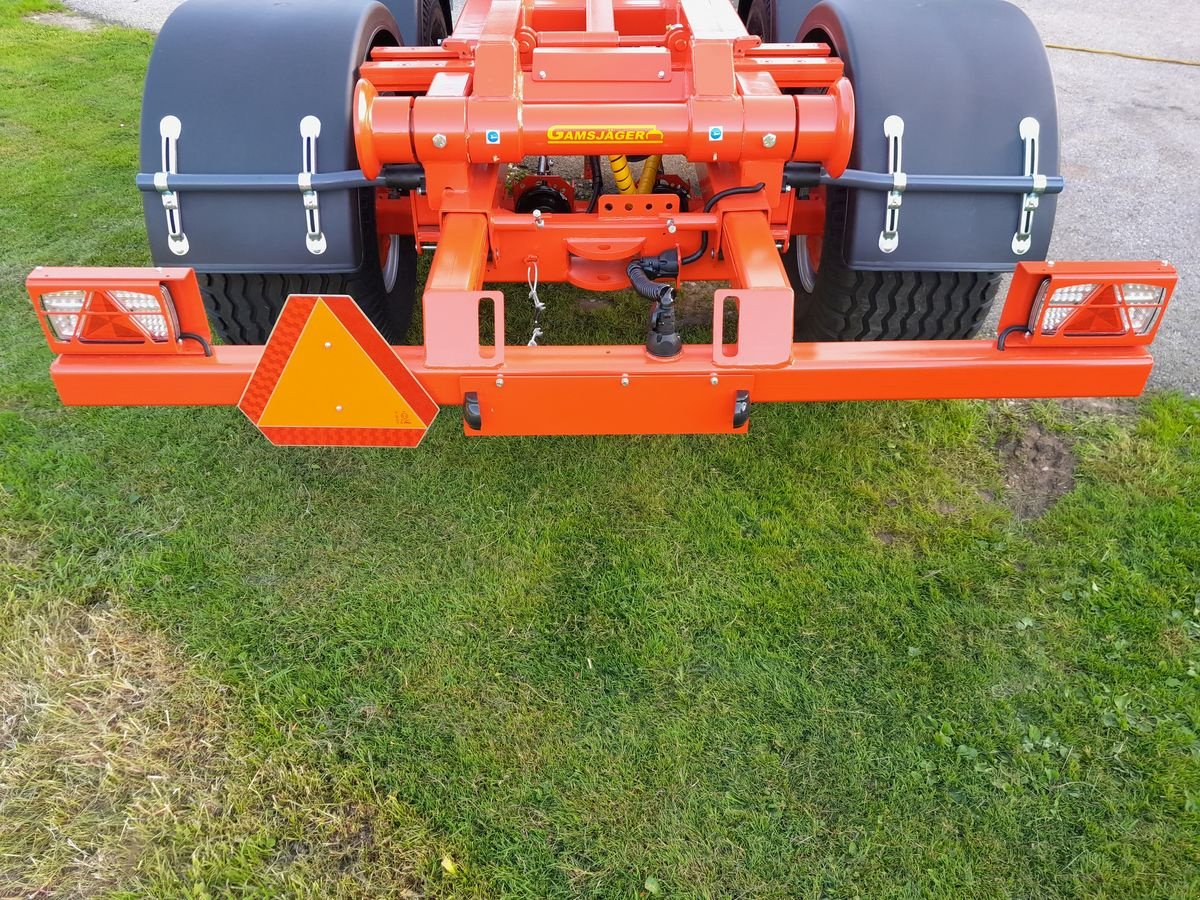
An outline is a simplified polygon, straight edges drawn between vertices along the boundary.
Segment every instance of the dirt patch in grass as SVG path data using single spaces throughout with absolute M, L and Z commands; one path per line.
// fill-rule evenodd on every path
M 96 26 L 95 20 L 69 12 L 46 12 L 25 16 L 26 21 L 48 26 L 63 28 L 70 30 L 84 32 L 93 30 Z
M 1001 439 L 998 445 L 1008 501 L 1018 519 L 1031 520 L 1041 516 L 1062 496 L 1072 490 L 1075 481 L 1076 459 L 1069 445 L 1063 437 L 1048 430 L 1038 422 L 1027 422 L 1016 432 Z

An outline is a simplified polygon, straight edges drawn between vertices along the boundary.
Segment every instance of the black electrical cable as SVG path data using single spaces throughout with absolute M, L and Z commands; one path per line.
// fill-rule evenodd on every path
M 181 332 L 177 335 L 180 341 L 187 340 L 193 340 L 199 343 L 203 347 L 205 357 L 213 357 L 213 350 L 211 345 L 203 336 L 190 332 Z
M 703 209 L 705 213 L 711 212 L 717 203 L 728 196 L 757 193 L 765 188 L 765 182 L 760 182 L 755 186 L 740 186 L 727 189 L 714 194 L 705 204 Z M 709 237 L 707 232 L 702 232 L 700 245 L 695 252 L 681 259 L 680 265 L 688 265 L 701 259 L 707 250 Z
M 585 212 L 590 214 L 595 212 L 598 202 L 600 196 L 603 192 L 603 176 L 601 168 L 601 160 L 599 156 L 589 156 L 588 159 L 592 169 L 592 194 Z
M 1031 334 L 1027 326 L 1023 324 L 1008 326 L 998 335 L 997 346 L 997 351 L 1004 351 L 1006 342 L 1009 335 L 1020 332 Z
M 643 266 L 644 260 L 634 260 L 628 265 L 627 274 L 633 287 L 637 293 L 648 300 L 669 305 L 673 302 L 674 287 L 670 284 L 656 282 L 648 275 Z

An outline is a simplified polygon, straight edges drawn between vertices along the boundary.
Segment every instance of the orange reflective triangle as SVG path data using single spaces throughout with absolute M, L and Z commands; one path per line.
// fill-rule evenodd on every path
M 373 428 L 425 428 L 426 424 L 325 303 L 317 303 L 283 370 L 258 423 L 262 427 L 277 426 Z
M 238 405 L 273 443 L 287 445 L 416 446 L 437 414 L 438 406 L 349 296 L 292 295 L 288 299 Z

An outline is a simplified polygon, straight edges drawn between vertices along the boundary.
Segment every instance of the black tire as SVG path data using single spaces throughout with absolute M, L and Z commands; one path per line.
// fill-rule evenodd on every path
M 803 235 L 794 238 L 783 258 L 795 295 L 795 340 L 811 342 L 972 338 L 982 326 L 1000 286 L 1001 273 L 985 272 L 877 271 L 849 269 L 844 263 L 843 247 L 847 192 L 843 189 L 828 189 L 825 230 L 820 257 L 814 272 L 804 273 L 804 259 L 799 255 L 808 253 Z
M 390 252 L 396 253 L 396 266 L 391 290 L 386 286 L 372 219 L 364 223 L 364 234 L 372 235 L 365 245 L 364 264 L 358 271 L 350 273 L 252 274 L 197 274 L 199 286 L 215 332 L 228 344 L 262 344 L 266 342 L 289 294 L 343 294 L 351 296 L 389 343 L 402 344 L 411 322 L 415 299 L 416 275 L 416 252 L 411 240 L 404 237 L 392 242 Z M 365 201 L 364 211 L 373 208 Z
M 757 36 L 768 42 L 772 42 L 775 31 L 775 3 L 770 0 L 743 0 L 739 5 L 740 16 L 749 34 Z M 784 40 L 790 41 L 791 37 Z
M 440 0 L 422 0 L 420 18 L 420 29 L 419 44 L 423 46 L 438 46 L 449 34 L 449 24 Z

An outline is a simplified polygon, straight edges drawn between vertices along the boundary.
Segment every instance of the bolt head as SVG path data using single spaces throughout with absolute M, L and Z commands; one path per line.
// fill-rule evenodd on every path
M 661 80 L 665 79 L 665 71 L 661 70 L 657 72 L 657 77 L 660 81 Z
M 714 374 L 710 376 L 710 384 L 716 387 L 719 383 L 718 375 Z
M 339 404 L 335 408 L 335 409 L 338 413 L 343 411 L 343 406 Z
M 762 143 L 765 148 L 772 148 L 776 145 L 777 139 L 776 135 L 773 133 L 767 133 L 763 135 Z
M 497 376 L 495 383 L 498 388 L 503 386 L 504 382 L 503 376 Z
M 544 70 L 540 70 L 538 74 L 539 79 L 545 80 L 547 78 L 547 74 Z
M 628 386 L 630 382 L 630 379 L 628 375 L 623 375 L 620 382 L 622 387 Z
M 667 225 L 667 229 L 668 233 L 673 234 L 677 233 L 677 225 L 673 219 L 669 219 Z
M 329 349 L 332 347 L 332 343 L 329 341 L 325 341 L 324 343 L 324 347 L 325 349 Z
M 447 138 L 444 134 L 438 133 L 433 136 L 432 141 L 433 145 L 438 149 L 442 149 L 446 147 L 448 142 Z

